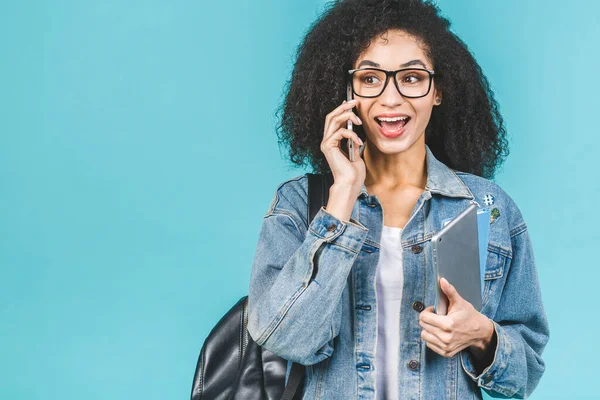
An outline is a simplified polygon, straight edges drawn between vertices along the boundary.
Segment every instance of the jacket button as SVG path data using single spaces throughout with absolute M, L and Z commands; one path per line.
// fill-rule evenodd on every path
M 493 379 L 492 375 L 488 375 L 484 380 L 484 384 L 489 384 L 492 380 Z
M 415 360 L 410 360 L 408 363 L 408 367 L 412 370 L 417 370 L 419 367 L 419 362 Z
M 411 247 L 411 249 L 414 254 L 418 254 L 422 252 L 422 246 L 418 245 L 415 245 Z
M 332 232 L 333 230 L 334 232 L 337 227 L 337 225 L 335 224 L 331 224 L 327 227 L 327 231 Z
M 420 301 L 414 301 L 412 305 L 413 309 L 418 312 L 422 312 L 424 309 L 425 308 L 423 303 Z

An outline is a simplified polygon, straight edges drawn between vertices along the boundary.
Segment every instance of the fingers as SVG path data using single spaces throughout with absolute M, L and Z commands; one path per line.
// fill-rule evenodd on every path
M 434 306 L 429 306 L 422 311 L 419 316 L 419 322 L 441 329 L 443 327 L 447 327 L 447 316 L 439 315 L 434 312 Z
M 462 298 L 453 285 L 452 285 L 444 278 L 440 278 L 440 286 L 442 290 L 446 295 L 451 303 L 455 303 L 459 302 L 464 299 L 462 299 Z
M 442 348 L 445 348 L 450 345 L 453 341 L 455 337 L 452 332 L 448 332 L 427 323 L 420 321 L 419 323 L 422 328 L 421 337 L 425 340 L 430 341 Z
M 324 131 L 324 139 L 326 139 L 342 126 L 349 120 L 358 125 L 362 125 L 362 122 L 358 116 L 352 111 L 352 107 L 356 104 L 356 100 L 352 100 L 351 102 L 344 103 L 335 109 L 330 113 L 326 117 Z
M 436 337 L 441 338 L 444 331 L 438 327 L 435 326 L 423 321 L 419 321 L 419 324 L 422 328 L 435 335 Z
M 348 111 L 343 113 L 332 118 L 329 124 L 325 127 L 324 134 L 324 138 L 325 140 L 341 127 L 346 127 L 346 121 L 350 120 L 357 125 L 361 125 L 362 123 L 358 116 L 351 111 Z
M 424 313 L 434 313 L 434 306 L 430 306 L 426 308 L 421 312 L 421 314 Z
M 346 138 L 355 142 L 355 153 L 358 147 L 363 145 L 363 141 L 360 139 L 356 133 L 350 130 L 344 128 L 340 128 L 326 139 L 324 139 L 321 145 L 321 150 L 324 154 L 331 149 L 338 147 L 341 139 Z M 356 152 L 355 156 L 359 154 Z
M 426 346 L 438 354 L 444 357 L 450 358 L 457 354 L 457 353 L 463 349 L 459 348 L 461 347 L 452 349 L 444 346 L 439 346 L 434 343 L 430 342 L 426 340 Z
M 359 159 L 361 156 L 360 147 L 363 146 L 364 146 L 364 142 L 361 139 L 361 145 L 359 146 L 354 146 L 354 159 L 355 161 Z
M 348 102 L 345 101 L 340 105 L 333 110 L 328 114 L 327 115 L 325 119 L 325 131 L 327 131 L 327 129 L 332 119 L 337 116 L 345 112 L 350 110 L 354 107 L 355 107 L 358 102 L 356 99 L 354 99 Z
M 431 332 L 424 329 L 421 332 L 421 338 L 429 344 L 433 345 L 441 349 L 445 347 L 446 346 L 441 339 Z
M 439 354 L 445 357 L 451 357 L 460 351 L 468 346 L 468 344 L 461 343 L 451 339 L 449 335 L 442 333 L 441 337 L 433 332 L 423 329 L 421 332 L 421 337 L 426 343 L 427 347 Z
M 433 313 L 432 307 L 428 307 L 426 310 L 422 311 L 419 317 L 420 321 L 440 329 L 443 331 L 447 332 L 451 330 L 453 326 L 453 322 L 452 318 L 445 315 L 440 315 Z M 429 309 L 431 311 L 424 312 Z
M 337 147 L 339 150 L 341 139 L 346 138 L 354 142 L 355 154 L 355 161 L 360 155 L 359 146 L 365 145 L 358 135 L 351 130 L 345 128 L 345 123 L 349 120 L 358 125 L 363 124 L 358 116 L 352 112 L 352 108 L 357 104 L 357 100 L 354 99 L 348 102 L 345 101 L 339 106 L 327 115 L 324 130 L 324 137 L 321 146 L 321 151 L 325 153 Z M 347 155 L 347 151 L 342 151 Z

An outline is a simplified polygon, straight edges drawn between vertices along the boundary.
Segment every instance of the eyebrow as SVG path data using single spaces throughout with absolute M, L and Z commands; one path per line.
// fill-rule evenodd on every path
M 407 61 L 409 62 L 400 65 L 400 68 L 403 68 L 415 65 L 420 65 L 424 68 L 427 68 L 424 62 L 420 60 L 416 59 L 415 60 Z M 381 67 L 380 64 L 374 62 L 369 60 L 362 60 L 357 67 L 357 68 L 361 68 L 361 66 L 365 65 L 374 67 L 379 68 Z

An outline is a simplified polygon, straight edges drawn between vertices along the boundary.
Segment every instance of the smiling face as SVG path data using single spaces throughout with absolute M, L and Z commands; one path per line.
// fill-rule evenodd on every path
M 406 151 L 418 143 L 425 143 L 424 133 L 430 119 L 432 109 L 436 104 L 436 99 L 442 99 L 441 94 L 435 89 L 435 83 L 432 78 L 431 88 L 427 96 L 416 98 L 403 97 L 398 91 L 391 77 L 384 91 L 380 96 L 373 98 L 353 97 L 359 101 L 356 106 L 358 115 L 363 122 L 363 128 L 367 136 L 368 146 L 374 145 L 381 153 L 394 154 Z M 390 30 L 382 37 L 387 38 L 387 42 L 378 35 L 354 63 L 353 68 L 378 68 L 390 71 L 406 68 L 422 68 L 433 70 L 432 64 L 416 39 L 401 30 Z M 399 116 L 408 116 L 408 121 L 402 129 L 396 129 L 403 123 L 394 121 Z M 407 76 L 403 80 L 408 85 L 415 81 L 415 77 Z M 367 78 L 366 82 L 370 84 L 377 81 L 372 78 Z M 381 117 L 389 120 L 383 122 Z M 405 93 L 409 90 L 401 88 Z

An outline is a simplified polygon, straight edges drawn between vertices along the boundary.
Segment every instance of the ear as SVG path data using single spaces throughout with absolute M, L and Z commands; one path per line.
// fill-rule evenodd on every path
M 440 105 L 443 100 L 441 91 L 438 91 L 438 89 L 435 89 L 434 92 L 434 105 L 438 105 Z M 437 103 L 437 99 L 441 100 L 439 104 Z

